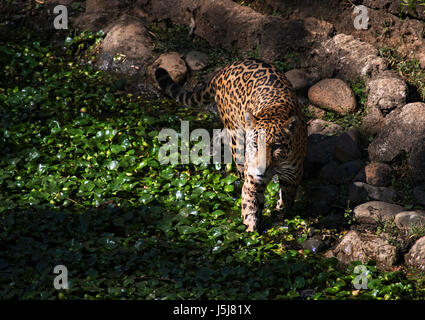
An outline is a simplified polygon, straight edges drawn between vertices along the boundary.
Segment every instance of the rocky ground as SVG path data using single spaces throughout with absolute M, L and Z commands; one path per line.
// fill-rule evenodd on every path
M 100 0 L 72 1 L 46 0 L 41 2 L 48 9 L 59 3 L 71 6 L 71 28 L 95 31 L 103 29 L 106 35 L 99 49 L 98 68 L 123 74 L 133 80 L 134 90 L 151 94 L 159 94 L 152 78 L 152 70 L 160 65 L 166 68 L 177 82 L 187 81 L 192 87 L 201 81 L 207 81 L 216 68 L 240 56 L 255 56 L 280 65 L 294 86 L 309 118 L 309 134 L 305 176 L 303 188 L 309 203 L 307 214 L 318 218 L 323 226 L 347 225 L 347 217 L 350 222 L 338 241 L 326 242 L 323 237 L 307 239 L 303 247 L 324 252 L 326 256 L 336 257 L 343 265 L 355 260 L 365 261 L 374 260 L 381 269 L 391 269 L 402 264 L 425 270 L 425 146 L 425 104 L 421 99 L 421 88 L 412 86 L 381 54 L 380 48 L 387 47 L 393 48 L 402 55 L 417 59 L 420 67 L 425 68 L 424 14 L 409 14 L 400 20 L 397 1 L 354 1 L 368 7 L 370 15 L 368 30 L 356 30 L 353 26 L 353 3 L 349 1 L 301 1 L 262 1 L 192 0 L 134 1 Z M 10 23 L 34 23 L 26 17 L 16 17 L 17 13 L 9 12 Z M 52 22 L 52 16 L 45 11 L 45 24 Z M 51 32 L 52 39 L 62 39 L 59 33 Z

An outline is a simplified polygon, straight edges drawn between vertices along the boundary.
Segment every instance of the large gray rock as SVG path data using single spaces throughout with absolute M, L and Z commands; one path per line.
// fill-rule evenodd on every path
M 397 156 L 403 152 L 409 153 L 409 157 L 408 161 L 412 172 L 412 178 L 418 181 L 425 180 L 425 103 L 418 102 L 405 105 L 400 111 L 394 114 L 395 111 L 388 116 L 385 124 L 378 135 L 368 147 L 369 155 L 372 161 L 388 162 L 393 160 Z
M 325 117 L 326 113 L 326 111 L 311 104 L 309 104 L 308 107 L 308 111 L 312 117 L 313 116 L 315 118 L 321 119 Z
M 360 223 L 370 224 L 374 224 L 378 221 L 392 221 L 398 213 L 404 211 L 403 207 L 398 205 L 384 202 L 380 201 L 370 201 L 357 206 L 354 209 L 354 213 L 356 220 Z
M 187 72 L 188 71 L 184 60 L 183 61 L 182 55 L 177 52 L 171 52 L 165 53 L 160 55 L 156 61 L 148 68 L 148 75 L 154 79 L 154 74 L 155 70 L 159 67 L 166 69 L 169 73 L 171 78 L 176 82 L 182 82 L 186 76 Z
M 371 108 L 376 107 L 380 109 L 384 114 L 387 114 L 394 109 L 403 107 L 406 103 L 407 91 L 408 89 L 405 81 L 396 75 L 389 72 L 384 72 L 375 78 L 371 80 L 367 83 L 367 89 L 368 93 L 366 105 L 367 108 Z
M 310 121 L 308 125 L 308 135 L 314 134 L 327 135 L 335 135 L 340 133 L 344 130 L 343 129 L 340 125 L 327 121 L 320 119 L 315 119 L 311 121 Z
M 364 182 L 371 185 L 381 187 L 385 187 L 391 184 L 394 173 L 394 170 L 388 164 L 376 162 L 372 162 L 367 165 L 361 170 L 357 174 L 354 181 Z
M 101 43 L 99 58 L 96 64 L 99 69 L 113 71 L 133 75 L 142 71 L 141 68 L 144 68 L 146 63 L 152 59 L 153 42 L 142 21 L 135 17 L 124 14 L 110 25 L 110 28 L 105 38 Z
M 335 158 L 344 163 L 345 162 L 353 161 L 361 159 L 361 153 L 359 147 L 359 138 L 360 134 L 356 129 L 352 128 L 346 132 L 339 136 L 335 144 L 334 150 L 334 154 Z
M 326 184 L 337 184 L 337 180 L 338 178 L 336 175 L 339 165 L 339 163 L 335 161 L 332 161 L 327 164 L 323 166 L 320 170 L 318 174 L 318 176 L 321 181 L 322 182 Z
M 311 103 L 321 108 L 341 114 L 346 114 L 355 111 L 357 106 L 354 94 L 350 87 L 341 79 L 323 79 L 311 87 L 308 92 L 308 97 Z
M 359 204 L 365 202 L 369 200 L 374 200 L 386 202 L 393 202 L 397 199 L 397 194 L 395 190 L 385 187 L 377 187 L 369 185 L 368 184 L 356 181 L 349 186 L 349 193 L 348 197 L 350 201 L 354 204 Z
M 346 184 L 352 181 L 360 169 L 364 166 L 364 162 L 361 160 L 355 160 L 353 161 L 345 162 L 338 167 L 335 173 L 338 178 L 337 180 L 338 184 Z
M 301 245 L 304 250 L 309 250 L 313 252 L 318 252 L 322 251 L 328 247 L 329 243 L 327 240 L 322 240 L 320 236 L 313 236 L 313 237 L 302 242 Z
M 419 227 L 420 228 L 425 226 L 425 211 L 405 211 L 399 213 L 395 216 L 395 220 L 394 220 L 397 227 L 401 229 L 405 229 L 409 230 L 415 227 Z
M 408 164 L 411 170 L 412 176 L 415 181 L 425 181 L 425 136 L 418 139 L 410 150 L 410 154 L 408 160 Z M 422 126 L 425 128 L 425 124 L 423 122 Z
M 196 71 L 198 71 L 204 69 L 208 64 L 208 55 L 205 53 L 198 51 L 192 50 L 194 51 L 191 51 L 187 54 L 185 59 L 187 64 L 191 70 Z
M 322 167 L 319 173 L 319 177 L 323 183 L 327 183 L 339 185 L 349 183 L 357 173 L 364 165 L 363 161 L 359 160 L 355 160 L 357 161 L 352 161 L 341 164 L 336 163 L 338 162 L 333 161 Z
M 310 134 L 309 134 L 307 146 L 307 154 L 306 158 L 307 162 L 325 165 L 334 159 L 344 163 L 357 160 L 361 158 L 361 154 L 359 148 L 359 135 L 357 130 L 351 129 L 339 136 L 330 136 L 323 134 L 337 131 L 338 127 L 329 125 L 328 129 L 322 127 L 323 120 L 314 120 L 314 124 L 309 129 Z
M 293 69 L 286 72 L 285 75 L 288 79 L 296 91 L 299 91 L 305 89 L 309 84 L 308 75 L 306 71 L 299 69 Z
M 334 149 L 337 142 L 338 138 L 337 136 L 329 136 L 318 134 L 311 134 L 308 138 L 307 149 L 307 153 L 306 158 L 307 162 L 314 164 L 319 164 L 324 165 L 328 163 L 334 159 Z
M 391 161 L 402 151 L 409 152 L 415 145 L 418 139 L 425 136 L 425 103 L 418 102 L 405 105 L 398 114 L 392 114 L 388 116 L 386 123 L 379 135 L 372 142 L 369 147 L 369 152 L 370 156 L 373 160 L 384 161 Z
M 405 256 L 405 262 L 410 265 L 417 268 L 422 270 L 425 271 L 425 237 L 423 237 L 416 241 L 416 242 Z
M 308 33 L 307 37 L 310 42 L 315 41 L 313 42 L 322 41 L 328 39 L 332 34 L 334 31 L 334 26 L 330 23 L 329 22 L 324 20 L 325 19 L 319 19 L 312 17 L 308 17 L 304 19 L 304 24 L 307 35 Z
M 375 135 L 379 133 L 383 126 L 385 122 L 385 118 L 381 110 L 376 106 L 372 106 L 368 108 L 366 108 L 366 113 L 363 119 L 362 124 L 362 129 L 367 133 L 371 135 Z
M 321 73 L 326 77 L 337 77 L 347 81 L 351 81 L 358 78 L 366 79 L 374 76 L 387 69 L 387 64 L 384 59 L 380 57 L 377 49 L 372 45 L 359 40 L 350 35 L 342 34 L 338 34 L 330 39 L 321 43 L 319 47 L 313 50 L 315 64 L 322 67 Z
M 391 269 L 391 267 L 397 262 L 397 251 L 396 247 L 391 245 L 385 240 L 374 234 L 361 232 L 353 230 L 347 233 L 341 241 L 327 256 L 333 255 L 341 264 L 346 265 L 353 261 L 361 261 L 362 263 L 366 263 L 370 260 L 376 261 L 378 268 L 385 270 Z

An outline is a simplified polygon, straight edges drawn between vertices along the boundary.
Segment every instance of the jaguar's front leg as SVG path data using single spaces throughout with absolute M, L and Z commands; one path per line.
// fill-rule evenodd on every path
M 255 231 L 259 232 L 261 225 L 262 211 L 264 207 L 264 186 L 258 184 L 254 182 L 251 176 L 247 176 L 242 188 L 242 218 L 243 222 L 247 227 L 246 231 L 250 232 Z

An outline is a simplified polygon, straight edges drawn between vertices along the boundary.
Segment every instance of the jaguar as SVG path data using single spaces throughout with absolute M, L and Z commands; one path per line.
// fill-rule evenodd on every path
M 276 209 L 280 211 L 284 207 L 290 207 L 294 204 L 297 188 L 302 178 L 303 170 L 303 163 L 306 155 L 307 133 L 307 125 L 292 85 L 283 72 L 273 65 L 260 60 L 251 58 L 235 62 L 220 69 L 209 82 L 191 91 L 184 89 L 182 85 L 173 81 L 168 71 L 160 67 L 155 70 L 155 77 L 161 89 L 169 96 L 181 104 L 187 106 L 197 106 L 215 101 L 219 115 L 228 135 L 232 156 L 243 182 L 241 197 L 241 211 L 243 223 L 247 226 L 246 231 L 260 231 L 262 227 L 261 219 L 265 201 L 264 194 L 265 189 L 269 182 L 276 176 L 279 182 L 279 198 Z

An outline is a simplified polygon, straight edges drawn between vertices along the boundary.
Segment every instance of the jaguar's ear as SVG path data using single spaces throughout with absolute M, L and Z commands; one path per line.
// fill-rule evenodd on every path
M 286 121 L 284 125 L 284 129 L 288 135 L 292 135 L 294 132 L 294 131 L 299 119 L 298 118 L 297 116 L 292 116 Z
M 255 127 L 257 119 L 256 121 L 256 119 L 252 113 L 248 111 L 246 111 L 244 115 L 245 125 L 245 129 L 251 129 Z

